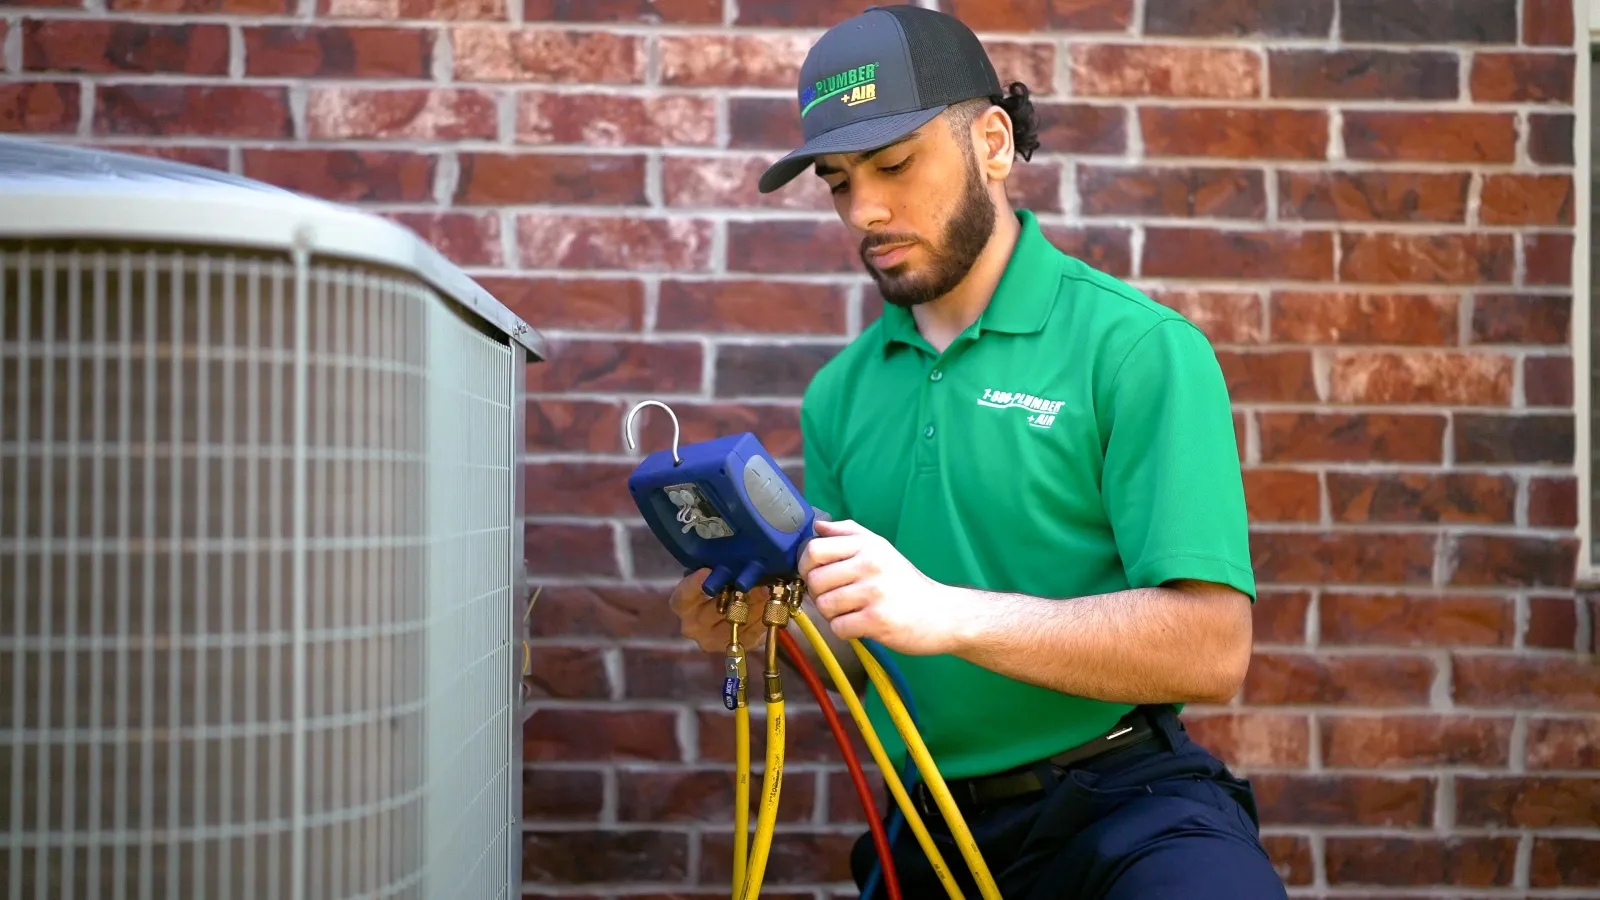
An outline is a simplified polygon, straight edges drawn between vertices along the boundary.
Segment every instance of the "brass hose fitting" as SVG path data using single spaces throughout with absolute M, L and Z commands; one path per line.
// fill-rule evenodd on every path
M 778 632 L 781 627 L 774 625 L 768 625 L 768 641 L 766 649 L 766 670 L 764 674 L 765 690 L 765 698 L 768 704 L 784 700 L 781 679 L 781 673 L 778 666 Z
M 743 593 L 732 589 L 726 589 L 719 597 L 719 610 L 730 625 L 730 641 L 726 648 L 725 677 L 723 693 L 725 707 L 731 710 L 746 706 L 748 673 L 745 650 L 739 639 L 739 630 L 749 619 L 749 606 Z

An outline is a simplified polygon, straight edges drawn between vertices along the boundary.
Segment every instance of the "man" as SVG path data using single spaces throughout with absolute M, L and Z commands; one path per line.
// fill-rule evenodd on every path
M 804 552 L 800 573 L 842 661 L 855 662 L 843 641 L 872 637 L 902 668 L 919 714 L 921 731 L 1007 900 L 1027 898 L 1255 898 L 1287 896 L 1260 843 L 1251 787 L 1187 737 L 1175 714 L 1187 702 L 1225 703 L 1241 686 L 1251 651 L 1252 576 L 1242 482 L 1227 388 L 1210 344 L 1185 318 L 1049 245 L 1031 212 L 1012 209 L 1004 186 L 1018 156 L 1027 159 L 1039 141 L 1026 86 L 1003 89 L 977 38 L 955 18 L 908 5 L 872 9 L 827 31 L 804 60 L 798 102 L 805 144 L 766 171 L 759 190 L 775 191 L 809 167 L 824 181 L 886 303 L 882 316 L 816 374 L 802 407 L 806 499 L 829 514 Z M 672 598 L 686 634 L 709 652 L 722 652 L 728 632 L 700 588 L 701 571 L 683 580 Z M 894 850 L 904 897 L 945 896 L 909 830 Z M 928 793 L 916 790 L 920 810 L 969 898 L 978 893 Z M 867 708 L 893 759 L 904 747 L 874 692 Z M 856 884 L 865 885 L 875 857 L 865 834 L 851 857 Z

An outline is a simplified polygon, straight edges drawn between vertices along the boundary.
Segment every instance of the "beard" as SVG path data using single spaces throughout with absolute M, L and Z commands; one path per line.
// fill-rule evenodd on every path
M 869 275 L 874 279 L 885 302 L 907 308 L 938 299 L 951 291 L 964 280 L 991 237 L 996 217 L 993 202 L 986 190 L 975 160 L 968 156 L 964 182 L 955 212 L 946 225 L 937 246 L 910 235 L 881 234 L 867 236 L 860 245 L 860 257 Z M 908 242 L 922 244 L 929 258 L 925 266 L 917 270 L 908 269 L 909 263 L 904 262 L 881 271 L 868 260 L 867 252 L 875 246 Z

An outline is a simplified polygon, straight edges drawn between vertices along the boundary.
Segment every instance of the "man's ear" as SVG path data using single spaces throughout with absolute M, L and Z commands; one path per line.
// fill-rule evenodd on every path
M 1008 114 L 1000 106 L 991 106 L 974 122 L 982 155 L 981 161 L 985 173 L 991 180 L 1002 181 L 1007 178 L 1014 163 L 1015 149 L 1012 123 Z

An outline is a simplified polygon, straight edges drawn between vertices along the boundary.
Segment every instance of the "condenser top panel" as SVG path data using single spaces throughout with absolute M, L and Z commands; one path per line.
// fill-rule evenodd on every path
M 548 348 L 542 335 L 409 229 L 372 213 L 288 191 L 266 183 L 194 165 L 148 157 L 0 135 L 0 237 L 31 239 L 74 238 L 242 247 L 313 254 L 377 264 L 410 273 L 471 310 L 543 361 Z

